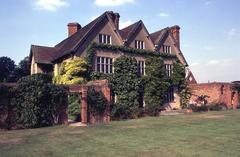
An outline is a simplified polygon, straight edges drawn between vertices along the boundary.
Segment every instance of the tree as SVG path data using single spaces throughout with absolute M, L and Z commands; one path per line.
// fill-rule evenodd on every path
M 0 82 L 6 81 L 10 73 L 14 70 L 15 66 L 15 62 L 11 59 L 8 57 L 0 57 Z
M 117 101 L 112 111 L 114 117 L 117 118 L 123 119 L 130 118 L 134 118 L 138 116 L 139 112 L 139 92 L 141 84 L 141 81 L 137 73 L 137 63 L 136 59 L 130 57 L 124 56 L 120 56 L 122 57 L 117 58 L 115 62 L 114 63 L 114 72 L 113 77 L 111 81 L 111 85 L 114 92 L 117 96 Z
M 158 115 L 159 111 L 160 111 L 162 106 L 163 106 L 167 91 L 170 86 L 170 84 L 165 74 L 164 66 L 163 61 L 160 57 L 148 57 L 146 60 L 145 65 L 146 63 L 146 69 L 145 67 L 146 74 L 143 78 L 144 82 L 144 98 L 146 105 L 146 111 L 147 111 L 149 115 L 154 116 Z
M 16 82 L 22 77 L 30 75 L 30 65 L 29 58 L 28 56 L 26 57 L 22 60 L 19 63 L 17 67 L 16 65 L 13 71 L 12 71 L 7 80 L 9 82 Z
M 58 84 L 80 84 L 86 81 L 87 73 L 87 65 L 85 60 L 81 58 L 75 58 L 72 60 L 68 61 L 64 61 L 61 66 L 60 69 L 60 75 L 59 75 L 54 78 L 54 82 Z

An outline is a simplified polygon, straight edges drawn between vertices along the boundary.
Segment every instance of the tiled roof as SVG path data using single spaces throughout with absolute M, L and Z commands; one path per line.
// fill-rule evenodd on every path
M 85 26 L 77 32 L 71 36 L 67 38 L 55 46 L 55 47 L 59 49 L 59 50 L 54 58 L 54 59 L 58 59 L 58 58 L 70 53 L 75 49 L 84 38 L 94 25 L 98 22 L 100 18 L 102 18 L 103 14 L 102 16 L 100 16 Z
M 150 37 L 153 43 L 156 45 L 161 41 L 162 41 L 162 40 L 164 37 L 167 32 L 168 34 L 169 28 L 167 28 L 169 27 L 165 28 L 161 30 L 150 34 Z
M 106 12 L 100 16 L 82 28 L 74 34 L 61 42 L 54 47 L 37 46 L 33 45 L 31 48 L 31 51 L 34 55 L 36 62 L 40 63 L 51 64 L 53 63 L 51 62 L 72 52 L 79 46 L 79 44 L 86 36 L 95 25 L 106 15 L 107 15 L 107 12 Z
M 126 40 L 130 38 L 130 37 L 141 23 L 143 22 L 141 20 L 137 22 L 124 28 L 120 30 L 120 35 L 122 36 L 123 40 Z
M 58 50 L 58 49 L 52 47 L 48 47 L 42 46 L 32 45 L 31 48 L 31 52 L 32 52 L 34 56 L 35 62 L 39 63 L 48 64 L 52 64 L 52 62 L 51 62 L 53 59 L 55 55 Z

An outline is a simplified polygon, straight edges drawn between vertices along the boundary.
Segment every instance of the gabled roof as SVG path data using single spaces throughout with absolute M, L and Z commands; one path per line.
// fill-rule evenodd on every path
M 169 35 L 173 41 L 175 45 L 176 41 L 171 32 L 170 31 L 170 30 L 172 27 L 167 27 L 163 29 L 156 32 L 150 34 L 150 37 L 155 46 L 158 46 L 156 47 L 157 49 L 161 47 L 166 39 L 167 36 Z M 178 56 L 182 58 L 186 65 L 186 66 L 188 65 L 186 60 L 179 47 L 177 46 L 175 46 L 179 52 L 177 55 Z M 174 27 L 176 26 L 172 26 Z
M 122 38 L 125 42 L 124 44 L 127 46 L 129 46 L 130 43 L 137 33 L 138 29 L 141 28 L 145 29 L 148 35 L 150 36 L 150 35 L 144 24 L 142 20 L 139 21 L 129 26 L 124 28 L 121 31 L 120 29 L 120 33 L 122 37 Z
M 120 33 L 123 39 L 124 40 L 128 40 L 138 27 L 143 22 L 141 20 L 124 28 L 120 30 Z
M 189 84 L 197 84 L 197 82 L 193 74 L 189 68 L 187 69 L 187 73 L 186 80 L 187 80 Z
M 61 42 L 54 47 L 51 47 L 37 46 L 37 48 L 32 49 L 31 52 L 34 52 L 35 57 L 39 62 L 43 61 L 45 64 L 45 62 L 49 62 L 49 63 L 58 59 L 64 56 L 75 52 L 78 48 L 81 45 L 91 32 L 95 30 L 94 28 L 105 18 L 111 19 L 109 15 L 109 12 L 107 11 L 85 26 L 79 30 L 74 34 Z M 52 53 L 47 56 L 44 52 Z M 121 33 L 116 29 L 119 34 Z M 39 60 L 38 58 L 39 56 Z
M 164 38 L 167 33 L 168 35 L 169 27 L 168 27 L 166 28 L 165 28 L 156 32 L 150 34 L 150 37 L 152 41 L 155 45 L 158 45 Z
M 57 50 L 56 48 L 48 47 L 43 46 L 31 45 L 31 49 L 30 56 L 34 55 L 34 59 L 36 63 L 48 64 L 52 64 L 52 62 L 51 62 L 53 59 Z

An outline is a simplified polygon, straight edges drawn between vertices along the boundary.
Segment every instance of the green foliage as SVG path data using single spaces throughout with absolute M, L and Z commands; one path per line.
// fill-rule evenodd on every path
M 140 49 L 136 49 L 123 46 L 114 45 L 102 44 L 92 43 L 88 48 L 86 57 L 85 59 L 87 63 L 88 67 L 89 77 L 92 71 L 92 66 L 94 57 L 96 50 L 97 49 L 110 50 L 114 53 L 119 53 L 119 51 L 120 51 L 126 54 L 134 55 L 151 56 L 159 56 L 163 58 L 176 58 L 176 56 L 172 54 L 162 53 L 158 53 L 160 52 L 146 50 Z
M 149 115 L 154 116 L 158 115 L 158 114 L 161 109 L 161 108 L 163 105 L 166 94 L 167 91 L 170 86 L 170 83 L 168 82 L 168 78 L 166 77 L 164 67 L 163 60 L 159 57 L 148 57 L 145 62 L 146 68 L 145 67 L 146 74 L 143 78 L 144 82 L 144 98 L 146 105 L 146 109 Z
M 11 93 L 10 95 L 11 91 L 10 93 L 10 88 L 9 88 L 5 86 L 0 86 L 0 115 L 6 112 L 7 112 L 8 108 L 8 106 L 10 103 Z
M 9 82 L 16 82 L 22 77 L 30 75 L 30 63 L 28 55 L 27 58 L 26 56 L 23 60 L 22 59 L 19 63 L 10 74 L 7 80 Z
M 111 80 L 113 75 L 112 74 L 108 74 L 97 72 L 91 72 L 90 76 L 91 80 L 101 80 L 106 79 L 110 81 Z
M 16 91 L 17 91 L 17 95 L 15 100 L 18 112 L 18 116 L 17 116 L 19 127 L 28 128 L 32 128 L 48 126 L 53 125 L 58 118 L 58 114 L 62 109 L 66 109 L 67 101 L 67 95 L 66 90 L 62 87 L 51 84 L 51 77 L 47 75 L 43 74 L 36 74 L 30 76 L 24 77 L 19 80 Z
M 81 121 L 81 97 L 79 93 L 70 93 L 68 97 L 68 104 L 69 102 L 68 110 L 69 118 L 76 121 Z
M 141 85 L 141 81 L 139 77 L 138 79 L 137 68 L 137 63 L 136 59 L 130 57 L 124 56 L 120 56 L 122 57 L 117 58 L 115 62 L 114 63 L 114 72 L 113 77 L 111 81 L 111 86 L 114 92 L 117 96 L 117 103 L 114 105 L 113 112 L 112 111 L 114 117 L 117 118 L 123 119 L 128 118 L 134 118 L 138 116 L 139 112 L 139 92 Z
M 97 92 L 94 88 L 95 87 L 89 87 L 88 91 L 87 96 L 88 112 L 89 111 L 96 114 L 100 114 L 104 113 L 104 112 L 106 108 L 107 103 L 106 99 L 101 91 Z
M 171 76 L 171 80 L 173 85 L 177 87 L 178 91 L 179 96 L 180 94 L 181 100 L 181 104 L 182 108 L 187 108 L 189 103 L 189 100 L 191 96 L 191 92 L 189 87 L 188 86 L 187 81 L 185 77 L 186 75 L 185 70 L 185 66 L 178 62 L 177 62 L 173 64 L 173 74 Z
M 6 81 L 10 74 L 14 69 L 15 68 L 15 64 L 13 60 L 8 57 L 0 57 L 0 82 Z
M 81 58 L 75 58 L 72 60 L 68 61 L 64 61 L 61 66 L 60 69 L 60 75 L 54 77 L 54 82 L 58 84 L 81 84 L 86 81 L 87 73 L 87 65 L 85 60 Z

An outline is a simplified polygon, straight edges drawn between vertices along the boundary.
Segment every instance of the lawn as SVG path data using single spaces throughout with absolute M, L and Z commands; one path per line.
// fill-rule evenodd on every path
M 0 131 L 0 157 L 48 157 L 52 156 L 61 157 L 94 157 L 98 156 L 103 157 L 136 157 L 193 157 L 240 157 L 240 111 L 223 111 L 221 112 L 216 112 L 202 113 L 187 115 L 166 116 L 156 117 L 149 117 L 135 120 L 121 121 L 116 121 L 106 125 L 89 126 L 85 128 L 79 127 L 58 126 L 45 128 L 13 131 L 8 132 Z

